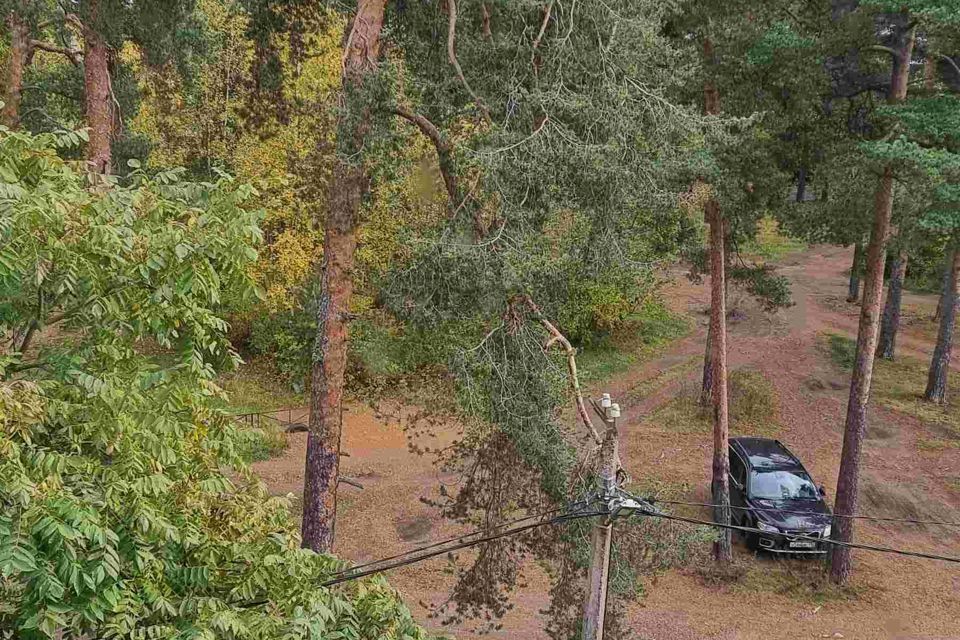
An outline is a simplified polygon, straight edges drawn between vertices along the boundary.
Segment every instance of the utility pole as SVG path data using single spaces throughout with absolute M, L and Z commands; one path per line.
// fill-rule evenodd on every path
M 600 451 L 599 480 L 600 500 L 607 514 L 598 519 L 592 530 L 591 541 L 591 558 L 588 579 L 587 595 L 584 609 L 583 640 L 602 640 L 603 634 L 612 532 L 612 522 L 617 510 L 612 508 L 618 497 L 618 473 L 620 469 L 616 420 L 620 415 L 620 408 L 618 404 L 612 403 L 610 394 L 604 393 L 599 407 L 594 401 L 594 408 L 603 420 L 606 427 Z

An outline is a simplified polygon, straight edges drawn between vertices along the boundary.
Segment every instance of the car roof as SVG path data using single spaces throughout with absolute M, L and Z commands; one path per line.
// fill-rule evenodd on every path
M 756 468 L 781 469 L 802 469 L 803 467 L 799 459 L 786 448 L 782 443 L 775 439 L 751 437 L 738 437 L 730 439 L 730 444 L 748 459 L 751 467 Z

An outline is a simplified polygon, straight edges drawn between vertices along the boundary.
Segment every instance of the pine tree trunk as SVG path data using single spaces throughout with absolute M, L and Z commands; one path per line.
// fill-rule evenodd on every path
M 711 321 L 708 326 L 702 375 L 702 383 L 699 404 L 704 407 L 710 406 L 712 401 L 714 372 L 712 364 L 713 336 L 713 324 Z
M 862 242 L 856 242 L 854 251 L 853 262 L 851 269 L 849 281 L 847 302 L 854 303 L 858 301 L 860 296 L 861 275 L 862 271 L 863 252 L 864 252 Z
M 714 444 L 712 471 L 712 498 L 714 506 L 714 519 L 717 524 L 729 525 L 731 521 L 729 482 L 727 377 L 726 364 L 726 254 L 724 244 L 728 230 L 716 199 L 711 195 L 704 207 L 705 219 L 709 226 L 710 248 L 711 310 L 704 370 L 704 385 L 709 375 L 712 404 Z M 731 533 L 729 529 L 720 529 L 713 551 L 715 560 L 725 564 L 732 560 Z M 708 74 L 704 87 L 704 110 L 707 115 L 718 115 L 720 111 L 720 97 L 718 88 Z M 708 67 L 716 64 L 714 49 L 710 38 L 705 38 L 703 44 L 704 65 Z
M 3 96 L 4 104 L 0 118 L 5 126 L 14 130 L 20 128 L 20 106 L 22 98 L 23 78 L 30 54 L 30 35 L 28 26 L 14 10 L 8 16 L 6 20 L 10 35 L 10 45 L 7 63 L 5 88 Z
M 325 227 L 321 298 L 318 307 L 317 332 L 313 355 L 309 427 L 305 468 L 302 529 L 302 546 L 320 552 L 330 551 L 334 540 L 342 419 L 342 400 L 347 357 L 349 306 L 352 293 L 358 211 L 369 184 L 365 169 L 353 162 L 341 151 L 334 169 Z M 365 79 L 376 71 L 380 37 L 387 0 L 361 0 L 347 37 L 343 76 L 343 94 L 344 114 L 341 118 L 340 146 L 359 152 L 368 133 L 370 106 L 369 98 L 361 88 Z
M 902 294 L 908 259 L 907 251 L 901 250 L 893 262 L 887 297 L 883 313 L 881 331 L 879 339 L 878 352 L 879 357 L 890 360 L 895 358 L 896 340 L 901 320 Z
M 724 243 L 723 221 L 718 203 L 712 197 L 705 207 L 710 228 L 711 244 L 711 314 L 713 387 L 712 391 L 714 446 L 712 472 L 714 515 L 715 522 L 727 525 L 731 522 L 729 487 L 729 469 L 728 440 L 729 436 L 726 359 L 726 331 Z M 719 537 L 714 546 L 714 558 L 720 562 L 729 562 L 732 558 L 730 529 L 719 530 Z
M 93 171 L 106 174 L 111 172 L 111 142 L 115 118 L 109 67 L 109 54 L 107 44 L 101 34 L 92 25 L 96 22 L 97 2 L 91 2 L 90 17 L 83 27 L 84 51 L 84 83 L 86 124 L 89 129 L 89 140 L 87 146 L 87 159 Z
M 894 172 L 890 165 L 884 168 L 876 194 L 873 225 L 867 252 L 867 270 L 858 333 L 856 354 L 852 376 L 846 417 L 835 507 L 835 513 L 851 514 L 858 512 L 860 465 L 863 439 L 867 425 L 867 405 L 869 398 L 875 353 L 878 339 L 886 248 L 892 214 Z M 909 30 L 893 65 L 888 103 L 900 103 L 906 100 L 910 66 L 917 28 L 914 24 Z M 852 570 L 850 547 L 832 545 L 830 579 L 837 584 L 846 584 Z M 832 538 L 842 542 L 853 542 L 855 519 L 835 517 L 832 524 Z
M 958 308 L 960 301 L 960 249 L 954 249 L 952 253 L 952 264 L 946 275 L 945 284 L 941 298 L 941 316 L 937 342 L 929 370 L 927 387 L 924 396 L 926 400 L 940 404 L 947 403 L 947 388 L 949 368 L 952 354 L 953 338 Z

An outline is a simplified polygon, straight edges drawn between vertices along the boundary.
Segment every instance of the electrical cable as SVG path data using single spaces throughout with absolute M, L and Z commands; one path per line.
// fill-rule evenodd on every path
M 421 552 L 454 542 L 458 542 L 480 534 L 490 532 L 528 520 L 536 518 L 542 518 L 563 511 L 565 508 L 556 508 L 537 514 L 531 515 L 502 523 L 488 529 L 478 530 L 465 534 L 444 540 L 422 547 L 399 553 L 395 555 L 367 562 L 367 563 L 356 565 L 338 572 L 334 575 L 344 574 L 405 557 L 409 555 Z
M 788 534 L 792 539 L 807 540 L 838 546 L 913 557 L 956 563 L 960 563 L 960 557 L 953 557 L 872 545 L 845 542 L 828 538 L 820 538 L 799 534 Z M 692 524 L 752 533 L 768 533 L 755 528 L 729 525 L 657 512 L 646 512 L 645 515 Z
M 960 522 L 926 520 L 859 515 L 839 514 L 834 513 L 830 514 L 821 514 L 839 518 L 854 519 L 859 519 L 871 521 L 891 522 L 921 525 L 953 526 L 960 527 Z M 802 511 L 774 508 L 750 507 L 729 505 L 729 509 L 749 511 L 773 511 L 781 513 L 801 515 L 822 515 L 806 511 Z M 649 502 L 674 505 L 716 508 L 722 506 L 717 504 L 667 500 L 656 498 L 646 498 Z
M 529 524 L 454 545 L 440 549 L 436 549 L 421 555 L 382 566 L 360 571 L 352 571 L 348 570 L 336 577 L 332 578 L 321 584 L 322 587 L 327 587 L 412 564 L 454 551 L 488 542 L 536 528 L 549 525 L 607 514 L 602 511 L 564 514 L 550 519 Z M 420 552 L 415 550 L 411 554 Z M 430 545 L 435 548 L 438 545 Z

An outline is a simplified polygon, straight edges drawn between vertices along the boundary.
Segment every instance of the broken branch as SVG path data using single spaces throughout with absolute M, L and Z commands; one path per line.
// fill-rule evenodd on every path
M 524 295 L 523 299 L 533 314 L 551 335 L 544 348 L 547 349 L 555 343 L 559 343 L 563 347 L 567 359 L 570 376 L 578 413 L 584 425 L 590 433 L 595 443 L 601 445 L 603 441 L 590 418 L 580 387 L 576 361 L 576 350 L 565 336 L 549 321 L 529 295 Z
M 456 0 L 447 0 L 449 15 L 448 28 L 447 49 L 449 62 L 455 69 L 458 79 L 475 102 L 483 115 L 485 120 L 490 121 L 491 119 L 488 109 L 482 99 L 474 92 L 466 78 L 456 55 L 455 38 L 456 40 L 457 10 Z

